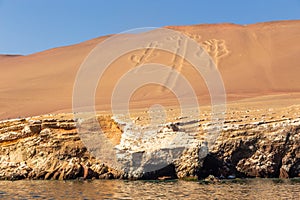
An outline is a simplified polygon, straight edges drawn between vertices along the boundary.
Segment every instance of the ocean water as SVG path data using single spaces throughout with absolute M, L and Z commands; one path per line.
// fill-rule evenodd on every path
M 161 182 L 157 181 L 135 181 L 113 180 L 74 181 L 28 181 L 24 180 L 11 182 L 12 181 L 0 181 L 0 199 L 87 199 L 273 199 L 300 199 L 300 179 L 283 180 L 277 179 L 245 179 L 243 180 L 237 180 L 225 181 L 215 184 L 209 184 L 201 182 L 185 181 L 165 181 Z

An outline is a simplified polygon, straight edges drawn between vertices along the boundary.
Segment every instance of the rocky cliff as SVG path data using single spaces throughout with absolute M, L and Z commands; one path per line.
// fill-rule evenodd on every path
M 284 109 L 284 115 L 282 110 L 271 109 L 267 110 L 251 110 L 237 111 L 233 109 L 229 110 L 221 133 L 212 149 L 204 157 L 201 152 L 205 146 L 202 142 L 196 144 L 185 150 L 182 156 L 170 163 L 162 169 L 146 174 L 140 174 L 135 177 L 130 173 L 114 169 L 104 164 L 93 156 L 83 144 L 76 128 L 76 123 L 71 114 L 46 115 L 42 116 L 2 121 L 0 123 L 0 179 L 12 180 L 19 179 L 56 179 L 60 180 L 82 178 L 134 178 L 155 179 L 163 177 L 180 178 L 195 177 L 204 178 L 211 174 L 218 177 L 230 178 L 239 177 L 279 177 L 284 178 L 300 176 L 300 129 L 299 106 Z M 190 119 L 190 123 L 182 124 L 174 122 L 163 125 L 160 132 L 164 133 L 163 137 L 172 134 L 179 134 L 187 131 L 188 127 L 199 126 L 201 131 L 191 134 L 200 139 L 210 125 L 208 121 L 210 115 L 204 112 L 199 119 L 195 120 Z M 108 115 L 100 115 L 99 121 L 102 128 L 109 138 L 121 146 L 130 143 L 130 138 L 124 139 L 124 127 Z M 128 159 L 128 155 L 124 154 L 126 159 Z

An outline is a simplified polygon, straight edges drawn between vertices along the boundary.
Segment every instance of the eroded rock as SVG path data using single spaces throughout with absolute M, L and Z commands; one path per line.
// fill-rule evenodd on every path
M 206 118 L 192 120 L 185 117 L 179 118 L 189 121 L 180 123 L 174 122 L 158 125 L 155 129 L 149 128 L 137 129 L 126 122 L 113 121 L 109 116 L 102 116 L 100 124 L 103 125 L 108 138 L 112 140 L 115 146 L 118 160 L 123 168 L 115 168 L 94 157 L 82 142 L 81 138 L 77 131 L 74 120 L 70 117 L 59 115 L 49 115 L 22 119 L 8 120 L 0 122 L 0 179 L 16 180 L 21 179 L 56 179 L 60 180 L 82 178 L 102 178 L 109 179 L 113 178 L 156 179 L 160 177 L 183 178 L 204 178 L 209 175 L 226 178 L 237 177 L 276 177 L 287 178 L 300 176 L 300 117 L 275 117 L 264 114 L 263 120 L 252 116 L 249 110 L 247 118 L 237 119 L 232 117 L 224 123 L 221 133 L 212 149 L 208 153 L 208 148 L 202 136 L 211 125 Z M 195 131 L 192 126 L 201 127 L 200 131 Z

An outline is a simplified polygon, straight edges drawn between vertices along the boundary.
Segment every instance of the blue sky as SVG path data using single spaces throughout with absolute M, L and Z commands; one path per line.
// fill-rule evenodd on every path
M 208 23 L 218 23 L 227 22 L 239 24 L 248 24 L 267 21 L 295 19 L 300 19 L 300 0 L 189 0 L 179 1 L 173 0 L 102 0 L 12 0 L 0 0 L 0 54 L 29 54 L 47 49 L 76 43 L 107 34 L 122 32 L 130 29 L 144 27 L 159 27 L 167 25 L 184 25 Z

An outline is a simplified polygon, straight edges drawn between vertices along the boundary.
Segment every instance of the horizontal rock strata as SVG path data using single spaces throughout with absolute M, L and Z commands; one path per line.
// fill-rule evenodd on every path
M 21 119 L 10 120 L 0 122 L 0 179 L 12 180 L 19 179 L 57 179 L 62 180 L 80 178 L 119 178 L 120 174 L 106 166 L 91 155 L 81 141 L 76 128 L 74 120 L 72 118 L 59 115 L 55 116 L 48 115 L 40 117 Z
M 147 173 L 141 173 L 140 169 L 131 170 L 117 170 L 110 167 L 100 160 L 94 157 L 83 144 L 76 128 L 76 123 L 70 114 L 49 115 L 20 119 L 0 121 L 0 179 L 8 180 L 25 179 L 56 179 L 60 180 L 82 178 L 129 178 L 158 179 L 162 177 L 181 178 L 193 177 L 198 178 L 204 178 L 211 174 L 217 177 L 231 178 L 240 177 L 276 177 L 287 178 L 300 176 L 300 119 L 296 112 L 288 117 L 281 115 L 276 117 L 272 116 L 272 112 L 260 115 L 254 114 L 255 110 L 237 113 L 229 110 L 232 117 L 227 117 L 223 125 L 222 131 L 213 147 L 203 157 L 203 151 L 206 147 L 203 141 L 203 136 L 211 125 L 209 121 L 210 115 L 205 113 L 198 119 L 189 119 L 185 122 L 174 122 L 162 125 L 157 131 L 157 137 L 182 134 L 186 137 L 192 137 L 188 139 L 190 147 L 185 149 L 180 156 L 170 162 L 161 169 Z M 134 141 L 126 133 L 124 126 L 108 116 L 99 116 L 99 122 L 107 137 L 111 139 L 116 146 L 125 163 L 132 161 L 131 156 L 141 151 L 140 156 L 144 158 L 144 165 L 139 166 L 146 167 L 148 161 L 156 154 L 143 154 L 142 145 L 135 145 L 138 149 L 131 145 Z M 157 141 L 152 141 L 155 149 L 158 145 Z M 201 127 L 196 133 L 193 127 Z M 151 144 L 150 140 L 143 144 L 148 149 L 147 142 Z M 172 151 L 172 146 L 168 146 L 168 152 Z M 157 148 L 155 152 L 159 152 L 164 148 Z

